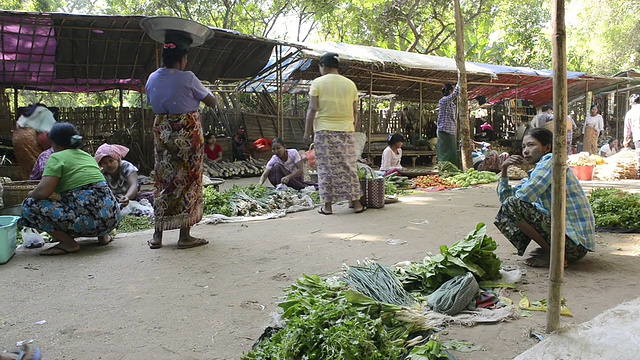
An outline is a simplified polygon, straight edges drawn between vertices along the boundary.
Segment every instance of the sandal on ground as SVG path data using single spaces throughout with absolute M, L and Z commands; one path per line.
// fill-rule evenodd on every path
M 356 214 L 364 212 L 364 211 L 368 209 L 366 208 L 368 207 L 364 206 L 362 208 L 358 210 L 354 210 L 354 214 L 355 212 Z
M 332 212 L 326 212 L 324 209 L 324 207 L 321 207 L 318 211 L 319 214 L 326 215 L 332 215 Z
M 107 245 L 114 241 L 114 236 L 112 235 L 106 235 L 106 240 L 103 240 L 103 238 L 98 238 L 98 244 L 101 246 Z
M 153 239 L 152 240 L 148 240 L 147 243 L 150 249 L 158 249 L 162 247 L 162 242 L 156 243 L 155 243 Z
M 182 244 L 178 243 L 177 248 L 180 249 L 187 249 L 201 246 L 206 245 L 210 242 L 209 241 L 202 239 L 195 239 L 195 240 L 186 244 Z
M 42 256 L 50 256 L 65 255 L 79 252 L 80 249 L 70 250 L 65 249 L 63 248 L 58 245 L 57 245 L 50 248 L 44 250 L 39 253 Z

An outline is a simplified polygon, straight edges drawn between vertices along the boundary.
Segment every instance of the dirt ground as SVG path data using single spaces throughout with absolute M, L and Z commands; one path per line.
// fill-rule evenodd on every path
M 489 234 L 500 244 L 497 253 L 505 264 L 525 265 L 492 223 L 499 204 L 494 184 L 463 190 L 413 194 L 379 210 L 370 209 L 362 214 L 354 214 L 344 204 L 334 208 L 334 215 L 324 216 L 312 211 L 291 214 L 281 219 L 256 222 L 196 226 L 193 233 L 212 241 L 208 246 L 187 250 L 176 250 L 176 231 L 165 233 L 165 248 L 150 251 L 146 244 L 150 232 L 118 236 L 110 246 L 96 246 L 95 241 L 83 241 L 81 253 L 56 257 L 40 257 L 37 250 L 21 249 L 11 261 L 1 267 L 0 345 L 13 350 L 17 341 L 34 339 L 47 359 L 237 359 L 247 352 L 269 322 L 283 289 L 303 274 L 329 274 L 340 270 L 341 266 L 367 258 L 389 265 L 405 260 L 418 261 L 428 252 L 437 252 L 440 245 L 457 242 L 480 222 L 488 223 Z M 575 317 L 561 319 L 563 325 L 581 323 L 624 301 L 638 297 L 637 276 L 640 271 L 640 235 L 598 233 L 598 250 L 565 270 L 564 296 Z M 546 313 L 533 312 L 532 316 L 505 323 L 468 327 L 452 326 L 442 333 L 441 339 L 465 340 L 481 346 L 484 350 L 458 355 L 460 359 L 510 359 L 538 342 L 528 336 L 530 331 L 544 334 Z M 548 288 L 547 270 L 527 268 L 527 283 L 517 287 L 533 300 L 545 298 Z M 592 182 L 584 186 L 615 186 L 638 192 L 640 181 L 627 181 L 607 184 Z M 389 238 L 407 242 L 401 245 L 388 245 Z M 253 182 L 257 179 L 244 179 L 224 184 Z M 429 222 L 418 225 L 411 224 L 420 218 Z M 513 292 L 510 297 L 517 302 L 520 296 Z

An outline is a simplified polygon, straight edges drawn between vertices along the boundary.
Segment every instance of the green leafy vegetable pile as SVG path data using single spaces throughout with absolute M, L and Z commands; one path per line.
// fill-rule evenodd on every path
M 348 291 L 344 282 L 336 279 L 322 279 L 316 276 L 305 276 L 289 288 L 285 302 L 278 304 L 283 311 L 282 317 L 287 321 L 287 325 L 270 339 L 262 342 L 252 351 L 243 356 L 243 360 L 258 359 L 313 359 L 317 360 L 332 359 L 396 359 L 406 352 L 402 346 L 404 339 L 394 339 L 383 323 L 383 317 L 371 315 L 348 301 L 347 296 Z M 391 306 L 394 311 L 401 308 L 395 306 Z
M 598 227 L 628 229 L 640 229 L 640 197 L 636 195 L 617 189 L 608 188 L 592 189 L 589 199 L 594 215 L 596 226 Z
M 128 215 L 122 217 L 120 224 L 118 225 L 117 232 L 120 233 L 130 233 L 150 229 L 154 227 L 153 218 L 145 216 L 132 216 Z
M 466 238 L 448 247 L 444 245 L 440 247 L 440 253 L 425 258 L 422 263 L 415 263 L 403 270 L 401 279 L 407 290 L 423 292 L 428 294 L 438 289 L 443 283 L 456 276 L 471 272 L 480 280 L 494 280 L 500 278 L 501 261 L 494 252 L 497 248 L 496 242 L 490 237 L 486 235 L 486 225 L 480 222 L 474 231 L 470 232 Z
M 462 187 L 466 187 L 495 182 L 499 180 L 499 176 L 495 173 L 488 171 L 478 171 L 472 168 L 464 172 L 452 176 L 447 179 L 454 183 Z
M 227 216 L 257 216 L 276 211 L 286 209 L 294 205 L 307 205 L 306 201 L 301 193 L 295 190 L 276 191 L 273 189 L 257 185 L 250 185 L 244 187 L 235 185 L 225 192 L 221 193 L 210 187 L 204 189 L 204 214 L 219 214 Z M 316 195 L 309 195 L 314 202 L 320 198 Z
M 401 305 L 413 303 L 413 299 L 405 290 L 409 288 L 431 291 L 452 277 L 470 271 L 481 279 L 499 279 L 500 261 L 493 252 L 498 245 L 486 234 L 486 226 L 479 223 L 475 230 L 464 239 L 450 247 L 442 246 L 440 254 L 412 266 L 402 275 L 405 289 L 398 282 L 399 277 L 384 267 L 373 262 L 367 262 L 362 266 L 346 267 L 343 277 L 323 278 L 305 275 L 287 289 L 284 300 L 278 304 L 280 315 L 286 324 L 273 335 L 270 328 L 270 336 L 254 346 L 253 350 L 243 356 L 242 360 L 299 359 L 317 360 L 368 359 L 392 359 L 435 360 L 448 358 L 446 347 L 431 336 L 435 327 L 442 325 L 418 310 Z

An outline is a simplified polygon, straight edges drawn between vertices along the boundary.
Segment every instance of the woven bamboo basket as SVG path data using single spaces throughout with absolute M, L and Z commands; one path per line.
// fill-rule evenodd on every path
M 20 204 L 26 199 L 29 192 L 37 187 L 40 181 L 34 180 L 27 180 L 23 181 L 16 181 L 9 183 L 3 184 L 3 196 L 4 206 L 7 207 L 13 205 Z

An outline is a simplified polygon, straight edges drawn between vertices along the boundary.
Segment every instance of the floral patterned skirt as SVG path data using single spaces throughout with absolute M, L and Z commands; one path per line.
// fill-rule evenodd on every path
M 19 222 L 22 226 L 34 228 L 40 231 L 50 232 L 55 231 L 62 231 L 73 237 L 99 237 L 107 234 L 116 228 L 121 218 L 118 203 L 106 182 L 98 182 L 73 189 L 60 193 L 61 200 L 40 199 L 30 198 L 25 199 L 22 205 L 22 217 Z
M 323 202 L 334 202 L 340 200 L 358 200 L 362 196 L 362 192 L 357 174 L 357 157 L 355 147 L 354 133 L 349 132 L 319 131 L 314 133 L 314 145 L 318 178 L 319 194 Z
M 155 155 L 155 174 L 154 178 L 155 192 L 154 203 L 155 227 L 156 231 L 161 231 L 191 226 L 199 222 L 203 216 L 203 187 L 202 183 L 204 148 L 204 141 L 202 128 L 197 112 L 178 115 L 156 115 L 154 123 Z
M 525 222 L 531 225 L 542 237 L 549 244 L 551 244 L 551 218 L 542 212 L 532 204 L 521 200 L 513 196 L 509 196 L 503 203 L 495 219 L 494 224 L 500 231 L 516 248 L 519 256 L 522 256 L 532 239 L 522 232 L 516 225 L 518 222 Z M 565 236 L 565 260 L 572 261 L 578 260 L 584 257 L 588 251 L 585 247 L 572 241 L 569 237 Z

